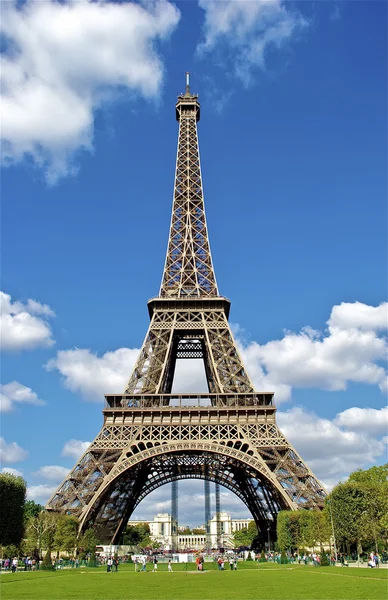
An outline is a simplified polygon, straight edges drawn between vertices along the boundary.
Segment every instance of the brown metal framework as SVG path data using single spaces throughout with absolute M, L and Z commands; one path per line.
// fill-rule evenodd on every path
M 165 266 L 159 296 L 149 301 L 150 326 L 124 394 L 107 395 L 102 430 L 48 502 L 47 509 L 74 514 L 79 517 L 81 530 L 94 523 L 100 542 L 117 543 L 131 513 L 146 495 L 164 483 L 190 478 L 201 478 L 223 485 L 241 498 L 253 515 L 260 531 L 265 532 L 268 526 L 274 531 L 276 515 L 279 509 L 323 506 L 325 490 L 276 425 L 273 394 L 256 392 L 242 362 L 228 322 L 230 301 L 219 295 L 210 252 L 204 206 L 197 131 L 200 109 L 198 96 L 191 94 L 187 79 L 186 93 L 178 97 L 176 108 L 179 132 L 172 217 Z M 209 392 L 204 394 L 172 394 L 172 387 L 177 358 L 203 358 Z

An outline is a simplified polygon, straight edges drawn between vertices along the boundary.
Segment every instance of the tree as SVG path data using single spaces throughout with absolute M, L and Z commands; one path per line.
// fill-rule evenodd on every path
M 333 490 L 328 499 L 327 504 L 333 518 L 333 524 L 337 540 L 345 546 L 356 545 L 358 554 L 362 552 L 362 545 L 372 546 L 378 551 L 379 540 L 386 539 L 388 532 L 388 485 L 387 481 L 388 469 L 388 464 L 366 470 L 358 470 L 351 474 L 347 482 L 338 484 Z
M 22 477 L 17 476 L 7 473 L 2 473 L 0 476 L 0 545 L 5 546 L 12 544 L 19 545 L 24 535 L 24 509 L 26 494 L 26 483 Z
M 277 518 L 277 545 L 282 552 L 287 549 L 292 550 L 296 550 L 299 552 L 300 548 L 311 547 L 318 545 L 322 548 L 322 545 L 328 542 L 330 538 L 330 530 L 329 523 L 326 512 L 317 509 L 311 510 L 302 509 L 297 511 L 279 511 Z
M 68 554 L 74 551 L 77 541 L 78 520 L 73 516 L 61 515 L 57 522 L 53 542 L 53 549 L 57 551 L 58 557 L 60 551 L 66 551 Z
M 28 500 L 25 502 L 24 509 L 24 520 L 26 524 L 27 524 L 30 518 L 38 516 L 41 511 L 45 509 L 44 508 L 43 506 L 37 503 L 36 503 L 32 500 Z
M 250 547 L 253 541 L 258 534 L 258 530 L 254 521 L 251 521 L 247 527 L 241 529 L 234 532 L 233 537 L 234 545 L 235 547 L 244 546 Z
M 369 483 L 380 484 L 384 486 L 388 485 L 387 484 L 388 470 L 388 463 L 380 466 L 375 466 L 369 469 L 365 470 L 359 469 L 350 474 L 348 480 L 350 482 L 352 482 L 364 484 Z
M 288 525 L 289 525 L 289 521 L 290 511 L 284 511 L 279 511 L 277 517 L 277 544 L 280 550 L 284 551 L 291 548 L 293 542 Z
M 127 527 L 123 537 L 123 544 L 128 545 L 136 545 L 145 546 L 151 544 L 150 535 L 150 529 L 148 523 L 139 523 L 135 525 L 127 525 Z
M 40 557 L 42 549 L 44 549 L 51 553 L 53 547 L 55 532 L 58 520 L 60 519 L 60 514 L 43 510 L 36 516 L 29 519 L 26 529 L 27 537 L 27 546 L 31 552 L 35 549 Z
M 194 528 L 192 531 L 193 534 L 196 535 L 202 535 L 206 534 L 206 530 L 202 528 Z
M 180 535 L 190 535 L 192 533 L 191 529 L 187 526 L 185 527 L 181 530 L 179 531 Z
M 310 533 L 310 541 L 312 541 L 312 544 L 308 544 L 314 546 L 319 545 L 321 553 L 323 552 L 323 544 L 330 540 L 330 527 L 329 522 L 327 516 L 327 512 L 324 510 L 315 509 L 309 512 L 310 518 L 310 525 L 309 529 Z
M 88 554 L 90 558 L 89 565 L 94 566 L 96 561 L 95 556 L 95 552 L 98 541 L 95 532 L 94 528 L 87 528 L 79 540 L 79 546 L 83 553 L 87 555 Z

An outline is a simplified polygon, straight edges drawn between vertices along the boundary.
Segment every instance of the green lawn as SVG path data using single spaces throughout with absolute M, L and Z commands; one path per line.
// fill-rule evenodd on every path
M 333 600 L 382 600 L 387 598 L 387 569 L 369 570 L 365 569 L 325 567 L 318 568 L 301 566 L 245 563 L 236 573 L 229 570 L 218 572 L 212 564 L 204 573 L 194 571 L 196 565 L 189 565 L 189 570 L 183 570 L 184 565 L 173 565 L 174 573 L 167 573 L 167 565 L 159 563 L 157 573 L 135 573 L 132 565 L 119 566 L 119 573 L 107 573 L 104 568 L 94 569 L 81 568 L 76 570 L 50 572 L 2 573 L 0 577 L 2 600 L 61 600 L 69 599 L 90 600 L 144 600 L 247 600 L 251 599 L 278 600 L 295 600 L 299 599 L 312 600 L 328 599 Z

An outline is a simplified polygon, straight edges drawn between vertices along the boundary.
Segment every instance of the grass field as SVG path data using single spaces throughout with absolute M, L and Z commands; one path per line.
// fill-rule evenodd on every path
M 118 573 L 107 573 L 104 568 L 94 569 L 81 568 L 66 571 L 46 572 L 1 573 L 1 600 L 65 600 L 69 599 L 90 600 L 144 600 L 248 600 L 252 599 L 275 600 L 322 600 L 385 600 L 388 596 L 387 580 L 388 569 L 373 570 L 349 568 L 322 567 L 318 568 L 295 565 L 247 564 L 236 572 L 228 570 L 219 573 L 212 564 L 203 573 L 195 571 L 195 565 L 189 565 L 189 570 L 183 570 L 185 565 L 173 565 L 174 573 L 167 573 L 167 565 L 159 564 L 157 573 L 135 573 L 133 565 L 121 565 Z M 152 565 L 148 565 L 148 569 L 152 569 Z

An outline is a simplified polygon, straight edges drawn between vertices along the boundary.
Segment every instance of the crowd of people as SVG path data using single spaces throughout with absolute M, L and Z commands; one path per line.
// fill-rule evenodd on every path
M 147 564 L 152 564 L 152 571 L 157 572 L 159 561 L 166 563 L 169 572 L 173 572 L 173 561 L 171 556 L 163 556 L 150 553 L 141 555 L 127 555 L 123 556 L 111 555 L 106 556 L 97 554 L 90 564 L 91 557 L 86 556 L 82 560 L 74 557 L 66 559 L 58 558 L 52 560 L 52 564 L 56 569 L 85 567 L 86 566 L 106 566 L 107 572 L 118 572 L 120 563 L 133 563 L 135 571 L 140 572 L 147 571 Z M 322 562 L 322 555 L 316 552 L 288 553 L 273 552 L 275 551 L 256 554 L 252 551 L 247 551 L 240 556 L 230 552 L 220 554 L 214 553 L 206 559 L 215 561 L 219 571 L 223 571 L 229 566 L 230 570 L 237 570 L 238 560 L 252 560 L 258 562 L 273 562 L 279 564 L 283 562 L 319 566 Z M 339 563 L 343 566 L 349 566 L 349 561 L 358 561 L 371 568 L 378 568 L 381 563 L 388 563 L 388 555 L 385 551 L 380 555 L 372 550 L 370 554 L 359 557 L 355 556 L 348 557 L 344 554 L 340 554 L 336 557 L 332 554 L 327 553 L 325 563 L 333 566 Z M 24 556 L 20 558 L 13 556 L 0 559 L 0 570 L 11 571 L 35 571 L 41 568 L 42 560 L 34 556 Z M 198 553 L 195 559 L 197 571 L 205 571 L 205 557 L 204 553 Z

